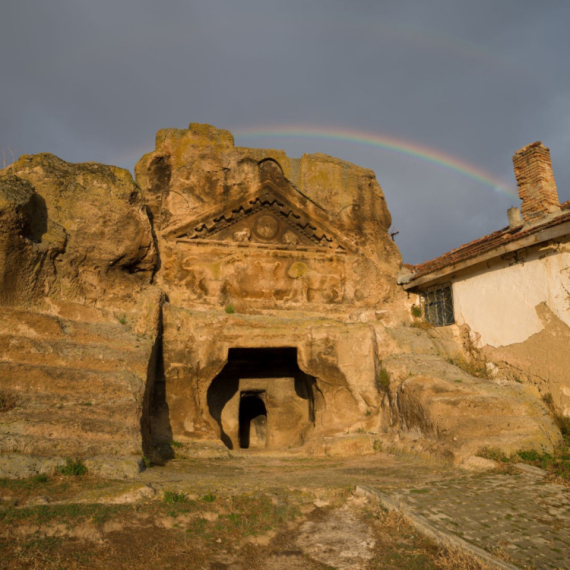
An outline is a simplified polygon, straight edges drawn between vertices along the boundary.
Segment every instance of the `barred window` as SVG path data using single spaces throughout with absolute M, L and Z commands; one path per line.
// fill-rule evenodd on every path
M 435 326 L 444 326 L 454 324 L 453 300 L 451 284 L 447 283 L 427 290 L 422 293 L 422 298 L 423 310 L 426 320 Z

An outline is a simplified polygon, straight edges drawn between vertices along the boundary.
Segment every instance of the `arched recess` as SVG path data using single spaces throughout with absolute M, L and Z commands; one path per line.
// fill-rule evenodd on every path
M 316 390 L 316 379 L 301 370 L 297 362 L 297 347 L 264 347 L 262 348 L 229 348 L 227 362 L 221 371 L 213 379 L 207 389 L 206 400 L 209 413 L 216 423 L 221 440 L 230 449 L 240 448 L 240 403 L 244 397 L 249 397 L 256 393 L 263 394 L 267 425 L 265 447 L 272 449 L 291 447 L 302 444 L 307 434 L 315 423 L 314 395 Z

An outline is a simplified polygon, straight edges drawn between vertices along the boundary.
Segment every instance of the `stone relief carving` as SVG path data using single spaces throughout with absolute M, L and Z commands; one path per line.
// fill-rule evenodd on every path
M 338 303 L 343 301 L 345 293 L 344 275 L 341 267 L 331 267 L 331 272 L 324 271 L 320 268 L 311 267 L 303 262 L 284 259 L 279 260 L 257 259 L 248 259 L 237 256 L 230 256 L 216 263 L 199 264 L 196 258 L 187 259 L 183 265 L 186 275 L 183 283 L 194 298 L 207 298 L 218 304 L 228 298 L 251 300 L 263 300 L 307 303 Z
M 234 231 L 233 234 L 233 240 L 239 243 L 249 242 L 251 238 L 251 231 L 247 228 L 243 228 L 242 230 Z

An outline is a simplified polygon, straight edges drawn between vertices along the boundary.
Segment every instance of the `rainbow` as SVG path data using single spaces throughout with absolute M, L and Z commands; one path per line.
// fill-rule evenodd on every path
M 440 151 L 393 137 L 389 137 L 367 132 L 327 127 L 283 126 L 264 127 L 238 128 L 233 130 L 234 134 L 242 139 L 268 137 L 277 137 L 330 140 L 369 146 L 415 158 L 452 171 L 490 187 L 495 191 L 511 197 L 518 196 L 517 192 L 510 186 L 477 166 L 468 163 L 458 158 Z

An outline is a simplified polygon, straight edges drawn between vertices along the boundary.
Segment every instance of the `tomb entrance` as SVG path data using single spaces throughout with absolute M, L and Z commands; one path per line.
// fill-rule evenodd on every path
M 231 449 L 284 449 L 301 445 L 314 424 L 314 402 L 313 394 L 315 379 L 301 370 L 297 363 L 297 349 L 290 347 L 274 348 L 229 348 L 228 362 L 210 384 L 207 394 L 209 413 L 217 424 L 221 440 Z
M 257 390 L 246 390 L 240 392 L 239 417 L 239 440 L 240 448 L 246 449 L 251 448 L 260 449 L 265 448 L 267 441 L 267 411 L 265 403 L 266 392 Z

